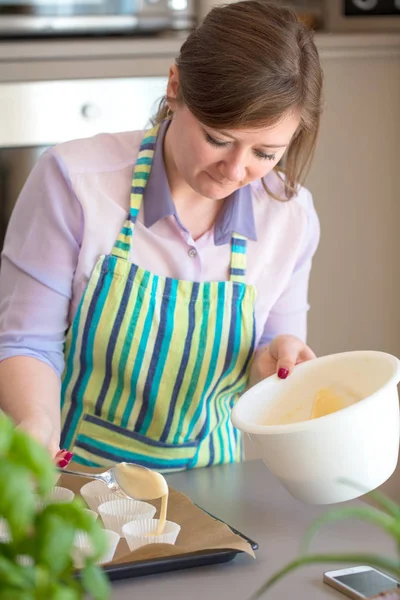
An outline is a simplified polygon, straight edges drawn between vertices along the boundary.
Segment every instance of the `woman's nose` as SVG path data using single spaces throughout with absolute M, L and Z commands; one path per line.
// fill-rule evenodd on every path
M 220 167 L 220 171 L 224 178 L 228 180 L 233 183 L 238 183 L 244 181 L 246 177 L 246 167 L 242 158 L 230 158 L 223 162 Z

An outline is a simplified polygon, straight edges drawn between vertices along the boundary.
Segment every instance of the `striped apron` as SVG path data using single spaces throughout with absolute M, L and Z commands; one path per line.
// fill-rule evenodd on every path
M 239 461 L 242 457 L 242 439 L 230 420 L 231 408 L 246 386 L 249 363 L 254 351 L 255 339 L 254 305 L 256 294 L 254 286 L 246 285 L 246 238 L 233 234 L 231 244 L 230 281 L 195 282 L 159 276 L 131 263 L 130 256 L 134 229 L 153 159 L 158 125 L 143 138 L 133 175 L 130 211 L 110 254 L 98 258 L 66 338 L 61 405 L 62 434 L 61 446 L 75 452 L 74 461 L 91 466 L 108 466 L 121 461 L 134 462 L 161 472 Z

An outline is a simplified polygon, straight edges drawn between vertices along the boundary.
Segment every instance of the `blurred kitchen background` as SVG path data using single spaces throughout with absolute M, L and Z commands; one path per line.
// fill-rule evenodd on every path
M 310 293 L 309 342 L 318 355 L 354 349 L 383 350 L 400 355 L 400 0 L 308 0 L 282 2 L 296 9 L 300 18 L 316 29 L 316 39 L 326 76 L 326 106 L 318 148 L 308 180 L 321 221 L 322 235 L 320 247 L 314 262 Z M 0 0 L 0 248 L 11 210 L 21 188 L 41 152 L 52 144 L 105 131 L 112 132 L 145 127 L 165 87 L 168 70 L 189 30 L 195 26 L 216 2 L 203 0 Z

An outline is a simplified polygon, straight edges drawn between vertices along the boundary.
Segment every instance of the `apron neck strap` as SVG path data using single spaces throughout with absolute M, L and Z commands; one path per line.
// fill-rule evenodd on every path
M 130 201 L 130 213 L 125 221 L 113 248 L 112 255 L 128 260 L 132 244 L 133 232 L 138 214 L 142 203 L 143 195 L 150 173 L 154 156 L 159 125 L 156 125 L 144 135 L 136 162 L 132 179 Z
M 231 240 L 231 252 L 230 275 L 230 281 L 241 283 L 246 283 L 247 245 L 247 237 L 233 232 Z
M 148 131 L 144 135 L 136 162 L 132 180 L 130 200 L 130 211 L 113 246 L 112 255 L 124 259 L 129 260 L 132 243 L 133 233 L 137 217 L 142 203 L 144 191 L 150 174 L 155 151 L 157 137 L 159 129 L 159 124 Z M 233 232 L 231 240 L 231 248 L 230 281 L 242 283 L 246 283 L 246 263 L 247 241 L 246 237 Z

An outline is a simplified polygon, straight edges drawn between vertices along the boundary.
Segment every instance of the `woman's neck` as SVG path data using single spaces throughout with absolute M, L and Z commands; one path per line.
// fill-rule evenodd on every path
M 164 138 L 163 153 L 165 168 L 171 195 L 173 201 L 178 215 L 181 222 L 191 233 L 193 240 L 197 239 L 212 228 L 224 203 L 223 200 L 215 200 L 207 198 L 199 194 L 189 186 L 180 174 L 175 163 L 172 150 L 169 141 L 168 130 Z

